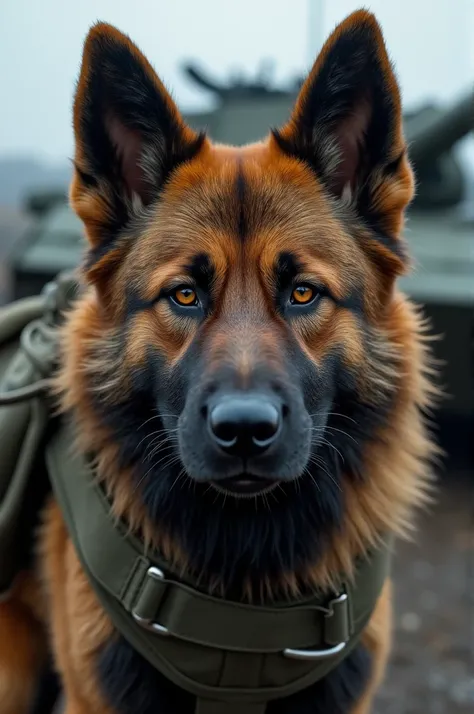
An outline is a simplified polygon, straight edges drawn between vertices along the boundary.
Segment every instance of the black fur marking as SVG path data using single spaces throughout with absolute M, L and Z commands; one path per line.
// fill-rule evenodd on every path
M 74 163 L 74 167 L 78 174 L 82 182 L 86 187 L 91 188 L 97 188 L 98 183 L 95 177 L 81 170 L 76 161 Z
M 105 648 L 99 658 L 98 669 L 101 688 L 108 702 L 117 714 L 176 714 L 193 714 L 195 706 L 195 698 L 169 681 L 139 654 L 132 647 L 123 637 L 115 637 Z M 310 687 L 292 696 L 268 703 L 265 714 L 349 714 L 363 693 L 367 685 L 371 670 L 371 659 L 366 649 L 360 644 L 333 670 L 325 677 Z
M 240 598 L 243 580 L 248 576 L 254 585 L 257 598 L 261 579 L 266 575 L 277 578 L 283 571 L 295 571 L 315 560 L 325 547 L 329 533 L 340 524 L 343 511 L 337 473 L 328 474 L 322 469 L 311 468 L 318 485 L 309 478 L 284 486 L 285 493 L 272 503 L 271 510 L 262 506 L 256 510 L 254 500 L 227 499 L 223 508 L 223 497 L 209 490 L 209 485 L 191 482 L 183 473 L 181 462 L 171 463 L 176 453 L 174 442 L 164 434 L 158 445 L 153 436 L 165 427 L 171 431 L 176 427 L 176 418 L 149 419 L 150 415 L 159 412 L 180 415 L 187 391 L 195 383 L 200 361 L 198 345 L 189 350 L 184 361 L 171 373 L 163 368 L 164 362 L 158 355 L 150 352 L 147 367 L 137 369 L 133 376 L 133 392 L 128 401 L 118 406 L 96 399 L 95 405 L 105 426 L 112 428 L 116 443 L 120 445 L 118 468 L 132 467 L 145 505 L 152 519 L 179 541 L 188 554 L 196 574 L 202 573 L 204 589 L 208 586 L 206 576 L 219 574 L 225 584 L 229 596 Z M 315 378 L 308 370 L 308 379 L 314 385 Z
M 156 297 L 150 300 L 145 300 L 141 298 L 137 291 L 130 287 L 127 289 L 126 300 L 126 320 L 130 319 L 138 313 L 148 310 L 155 304 L 159 296 Z
M 120 218 L 116 222 L 108 224 L 108 228 L 104 233 L 104 239 L 96 246 L 89 248 L 84 257 L 83 264 L 83 268 L 86 272 L 91 269 L 105 257 L 113 252 L 117 248 L 122 237 L 120 230 L 125 223 L 121 223 Z M 122 216 L 124 222 L 127 220 L 125 216 Z
M 289 289 L 296 276 L 301 273 L 303 269 L 302 266 L 296 257 L 291 252 L 281 252 L 278 258 L 275 270 L 276 276 L 276 289 L 278 293 L 282 293 Z
M 29 714 L 45 714 L 53 711 L 61 692 L 61 681 L 52 662 L 49 658 L 40 675 L 33 702 L 28 710 Z
M 364 308 L 363 299 L 363 295 L 361 291 L 353 290 L 347 297 L 340 299 L 333 298 L 337 305 L 342 308 L 349 310 L 354 313 L 358 315 L 362 315 Z
M 239 166 L 237 176 L 236 187 L 238 211 L 238 215 L 237 234 L 239 239 L 243 242 L 247 235 L 248 230 L 245 205 L 246 203 L 246 187 L 245 178 L 241 166 Z
M 215 278 L 215 271 L 211 261 L 208 255 L 203 253 L 194 256 L 188 265 L 184 266 L 184 270 L 191 276 L 197 286 L 205 293 L 209 293 Z
M 402 161 L 406 154 L 406 150 L 403 150 L 398 157 L 397 157 L 392 161 L 388 163 L 384 166 L 384 173 L 387 177 L 396 175 L 401 165 Z
M 407 250 L 404 243 L 401 240 L 391 236 L 376 229 L 377 219 L 371 221 L 375 224 L 374 229 L 376 232 L 373 238 L 377 241 L 396 256 L 403 262 L 404 262 L 408 259 Z

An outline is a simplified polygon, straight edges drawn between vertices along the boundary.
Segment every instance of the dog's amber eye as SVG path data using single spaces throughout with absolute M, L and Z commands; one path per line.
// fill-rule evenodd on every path
M 175 301 L 178 305 L 187 307 L 194 306 L 198 304 L 198 298 L 196 292 L 190 287 L 186 286 L 182 286 L 174 290 L 172 296 Z
M 311 302 L 315 296 L 315 292 L 313 288 L 307 285 L 302 284 L 297 286 L 292 290 L 291 301 L 294 304 L 299 304 L 303 305 Z

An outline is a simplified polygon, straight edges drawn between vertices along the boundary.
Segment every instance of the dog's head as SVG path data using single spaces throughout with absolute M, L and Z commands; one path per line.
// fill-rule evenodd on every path
M 71 191 L 72 205 L 84 222 L 90 246 L 83 274 L 91 287 L 68 323 L 66 368 L 70 401 L 82 415 L 82 425 L 97 453 L 114 452 L 102 465 L 125 512 L 138 502 L 153 534 L 163 533 L 192 568 L 229 583 L 289 578 L 316 563 L 330 537 L 355 518 L 368 533 L 390 517 L 383 513 L 397 492 L 374 473 L 375 451 L 390 442 L 401 453 L 410 451 L 400 432 L 389 433 L 403 402 L 415 415 L 417 394 L 410 400 L 402 386 L 406 370 L 417 373 L 418 355 L 413 345 L 417 322 L 393 287 L 407 265 L 401 236 L 404 210 L 412 196 L 413 182 L 402 131 L 399 93 L 379 27 L 371 14 L 358 11 L 341 24 L 328 40 L 302 88 L 289 122 L 261 143 L 241 148 L 219 146 L 189 128 L 149 63 L 127 37 L 108 25 L 96 24 L 87 37 L 74 107 L 75 173 Z M 364 488 L 379 489 L 363 499 Z

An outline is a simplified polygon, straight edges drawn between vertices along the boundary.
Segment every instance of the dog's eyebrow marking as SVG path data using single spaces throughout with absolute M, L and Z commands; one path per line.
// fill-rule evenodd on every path
M 188 274 L 199 288 L 204 292 L 209 293 L 215 277 L 215 271 L 210 258 L 206 253 L 198 253 L 192 257 L 190 261 L 182 266 L 183 272 Z M 126 303 L 126 319 L 130 318 L 139 312 L 147 310 L 153 307 L 163 294 L 163 291 L 151 299 L 143 299 L 133 287 L 127 288 Z
M 293 280 L 300 274 L 304 272 L 304 267 L 295 255 L 290 252 L 281 252 L 278 257 L 275 268 L 276 284 L 277 293 L 283 292 L 289 288 Z M 327 287 L 326 293 L 338 306 L 360 314 L 363 310 L 363 297 L 360 290 L 354 289 L 345 298 L 338 298 Z
M 301 264 L 296 257 L 290 252 L 281 252 L 278 257 L 275 268 L 276 284 L 277 292 L 281 292 L 288 288 L 291 283 L 299 273 L 303 272 Z
M 215 269 L 209 256 L 205 253 L 197 253 L 191 260 L 191 261 L 183 266 L 184 271 L 188 273 L 195 282 L 197 286 L 206 292 L 209 292 L 215 277 Z

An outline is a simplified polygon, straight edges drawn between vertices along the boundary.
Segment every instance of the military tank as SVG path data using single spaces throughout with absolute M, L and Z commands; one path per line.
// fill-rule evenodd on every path
M 406 232 L 415 264 L 414 272 L 401 280 L 401 286 L 412 298 L 423 304 L 436 332 L 445 335 L 437 347 L 437 356 L 445 362 L 443 380 L 451 397 L 442 411 L 441 421 L 446 417 L 449 432 L 456 445 L 449 445 L 449 452 L 463 453 L 463 460 L 472 458 L 467 452 L 472 439 L 474 406 L 474 372 L 472 365 L 474 314 L 474 190 L 457 151 L 458 144 L 474 129 L 474 93 L 471 89 L 450 106 L 442 107 L 431 104 L 405 114 L 405 130 L 417 178 L 417 195 L 410 209 Z M 266 62 L 253 80 L 238 76 L 227 82 L 218 82 L 192 62 L 182 67 L 188 79 L 203 91 L 213 96 L 215 107 L 209 112 L 185 114 L 185 119 L 197 130 L 205 129 L 215 141 L 242 144 L 257 140 L 267 133 L 269 127 L 283 124 L 288 117 L 302 82 L 298 77 L 285 88 L 276 88 L 272 81 L 272 66 Z M 78 266 L 85 246 L 80 222 L 67 205 L 66 192 L 30 195 L 25 208 L 36 217 L 33 225 L 16 245 L 10 261 L 13 281 L 13 298 L 34 294 L 57 272 Z

